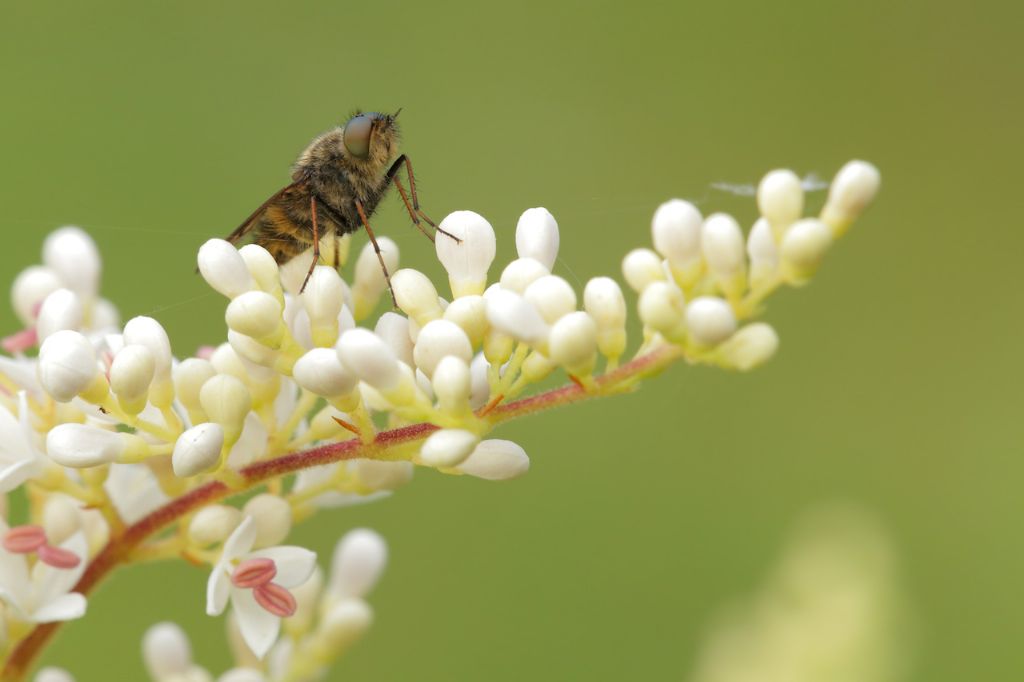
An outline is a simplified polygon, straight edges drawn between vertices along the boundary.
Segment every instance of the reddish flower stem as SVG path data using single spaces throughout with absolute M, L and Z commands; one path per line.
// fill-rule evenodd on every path
M 433 424 L 420 423 L 380 432 L 370 444 L 354 439 L 326 445 L 255 463 L 239 470 L 239 480 L 233 486 L 219 480 L 207 483 L 169 502 L 111 538 L 106 545 L 91 561 L 73 591 L 86 595 L 115 568 L 125 561 L 145 540 L 184 516 L 220 499 L 243 492 L 266 481 L 307 468 L 355 458 L 375 458 L 394 446 L 422 439 L 439 428 Z M 599 394 L 575 383 L 495 407 L 485 416 L 496 424 L 518 417 L 595 397 Z M 21 681 L 62 623 L 38 624 L 14 649 L 0 674 L 0 681 Z M 664 346 L 636 358 L 613 371 L 594 379 L 598 389 L 609 388 L 626 379 L 654 374 L 681 356 L 677 347 Z

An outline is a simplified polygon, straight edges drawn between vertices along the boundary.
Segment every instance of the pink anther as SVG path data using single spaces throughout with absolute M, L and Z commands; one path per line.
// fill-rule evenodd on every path
M 74 553 L 69 550 L 46 544 L 37 550 L 37 554 L 40 561 L 52 567 L 60 569 L 72 569 L 79 565 L 81 559 Z
M 283 618 L 292 616 L 296 612 L 297 604 L 295 598 L 288 590 L 274 583 L 267 583 L 253 589 L 253 595 L 257 603 L 264 609 L 272 614 Z
M 0 345 L 7 353 L 11 354 L 20 353 L 33 347 L 38 343 L 38 336 L 35 328 L 29 328 L 15 333 L 0 340 Z
M 238 564 L 231 577 L 232 584 L 240 588 L 255 588 L 268 583 L 277 575 L 276 565 L 273 560 L 265 557 L 245 559 Z
M 5 535 L 2 542 L 3 546 L 8 552 L 20 554 L 29 554 L 35 552 L 48 542 L 43 528 L 37 525 L 23 525 L 10 528 Z

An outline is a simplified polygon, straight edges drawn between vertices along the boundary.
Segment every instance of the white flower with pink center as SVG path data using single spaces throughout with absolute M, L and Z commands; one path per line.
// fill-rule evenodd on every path
M 41 623 L 69 620 L 84 616 L 86 609 L 86 598 L 82 595 L 71 591 L 85 570 L 88 543 L 80 530 L 58 545 L 50 545 L 42 527 L 28 525 L 11 528 L 0 521 L 0 594 L 0 599 L 10 607 L 17 619 L 24 622 Z
M 267 653 L 278 637 L 281 618 L 290 616 L 295 612 L 296 600 L 289 590 L 304 584 L 315 570 L 316 553 L 297 546 L 281 546 L 252 551 L 257 535 L 257 529 L 252 517 L 246 517 L 224 543 L 221 557 L 214 567 L 207 585 L 207 614 L 213 616 L 222 614 L 231 600 L 241 633 L 248 646 L 260 659 Z

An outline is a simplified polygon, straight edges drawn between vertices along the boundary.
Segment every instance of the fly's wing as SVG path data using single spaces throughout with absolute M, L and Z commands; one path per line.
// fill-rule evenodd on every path
M 265 201 L 236 228 L 226 239 L 230 243 L 235 244 L 258 224 L 260 219 L 270 208 L 283 203 L 304 189 L 305 180 L 299 180 L 283 188 L 271 196 Z

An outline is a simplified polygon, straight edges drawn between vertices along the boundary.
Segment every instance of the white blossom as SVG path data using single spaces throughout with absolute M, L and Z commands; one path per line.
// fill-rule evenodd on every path
M 558 255 L 560 236 L 557 222 L 551 213 L 543 207 L 527 209 L 520 217 L 517 223 L 515 237 L 517 252 L 520 258 L 529 258 L 537 261 L 550 271 L 553 267 Z
M 476 447 L 471 455 L 456 468 L 463 473 L 486 480 L 506 480 L 516 478 L 527 473 L 529 466 L 529 458 L 521 446 L 509 440 L 490 439 L 481 441 Z
M 488 269 L 493 261 L 496 253 L 496 241 L 494 231 L 489 222 L 478 214 L 471 211 L 457 211 L 448 215 L 440 224 L 440 229 L 454 236 L 458 241 L 439 233 L 435 238 L 435 245 L 437 256 L 447 272 L 452 293 L 455 298 L 468 295 L 481 294 L 486 287 Z
M 84 596 L 71 590 L 86 568 L 87 546 L 84 534 L 78 531 L 58 546 L 78 558 L 77 564 L 70 568 L 58 568 L 39 560 L 30 569 L 26 555 L 11 553 L 0 544 L 0 599 L 8 605 L 18 620 L 30 623 L 43 623 L 70 620 L 82 617 L 86 610 L 86 600 Z M 6 524 L 0 521 L 0 534 L 6 535 L 9 529 Z
M 288 590 L 304 583 L 314 573 L 316 554 L 296 546 L 281 546 L 252 551 L 258 530 L 251 517 L 247 517 L 225 542 L 219 561 L 214 566 L 207 585 L 207 614 L 213 616 L 222 614 L 230 601 L 233 606 L 242 636 L 252 652 L 261 658 L 268 652 L 278 636 L 282 616 L 288 612 L 287 600 L 281 604 L 253 595 L 267 585 L 275 585 L 279 588 L 270 597 L 284 596 Z M 237 569 L 248 559 L 269 559 L 273 566 L 272 582 L 262 583 L 254 588 L 237 586 Z

